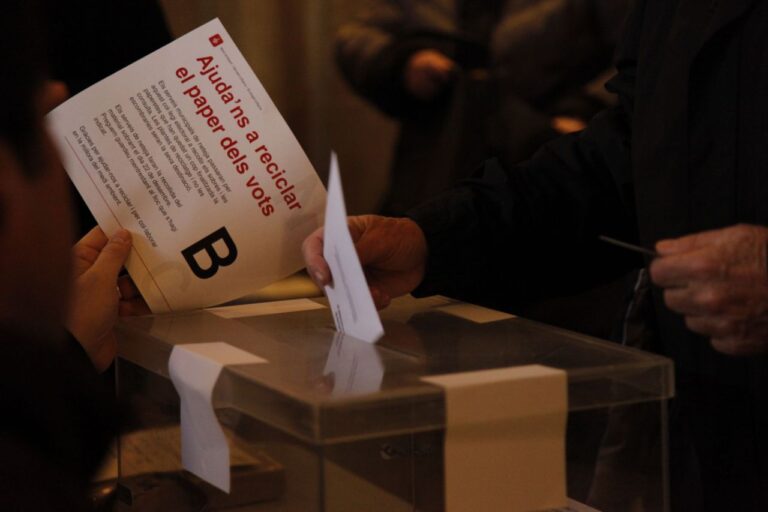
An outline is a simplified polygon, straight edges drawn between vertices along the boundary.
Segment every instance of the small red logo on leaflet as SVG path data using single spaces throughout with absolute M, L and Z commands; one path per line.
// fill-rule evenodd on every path
M 222 38 L 219 34 L 216 34 L 209 38 L 209 40 L 212 45 L 212 46 L 216 47 L 222 44 L 223 43 L 223 39 Z

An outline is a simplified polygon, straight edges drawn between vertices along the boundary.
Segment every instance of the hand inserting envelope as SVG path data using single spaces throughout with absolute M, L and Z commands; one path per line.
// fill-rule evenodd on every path
M 325 217 L 323 255 L 329 266 L 333 282 L 324 288 L 330 304 L 337 330 L 361 340 L 374 343 L 383 336 L 384 332 L 382 324 L 374 303 L 347 224 L 347 218 L 336 153 L 332 154 Z

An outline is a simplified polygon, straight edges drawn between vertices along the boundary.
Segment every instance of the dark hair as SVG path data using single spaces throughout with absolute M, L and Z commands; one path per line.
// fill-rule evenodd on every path
M 45 47 L 39 9 L 35 0 L 4 0 L 0 16 L 0 61 L 4 69 L 3 76 L 0 80 L 0 138 L 9 144 L 20 160 L 25 173 L 32 177 L 38 170 L 38 152 L 41 134 L 36 106 L 36 99 L 45 78 Z

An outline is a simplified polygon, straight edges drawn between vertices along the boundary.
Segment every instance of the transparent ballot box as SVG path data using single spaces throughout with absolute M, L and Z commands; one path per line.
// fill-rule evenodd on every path
M 119 441 L 119 509 L 145 511 L 241 510 L 246 511 L 445 511 L 445 474 L 446 404 L 443 388 L 424 381 L 424 377 L 537 364 L 565 371 L 567 382 L 567 424 L 565 436 L 566 488 L 571 510 L 633 511 L 668 510 L 666 401 L 673 395 L 673 367 L 668 359 L 441 297 L 421 299 L 403 298 L 380 313 L 386 334 L 375 346 L 335 333 L 331 313 L 323 299 L 310 299 L 177 314 L 123 319 L 118 329 L 120 353 L 117 364 L 118 394 L 127 410 L 128 424 Z M 175 345 L 221 342 L 261 358 L 262 363 L 223 366 L 213 389 L 211 402 L 229 449 L 231 491 L 227 493 L 182 468 L 180 399 L 169 373 L 169 359 Z M 524 459 L 509 464 L 529 464 Z

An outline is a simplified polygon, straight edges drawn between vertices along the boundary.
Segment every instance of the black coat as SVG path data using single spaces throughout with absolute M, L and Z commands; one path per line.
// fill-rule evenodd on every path
M 600 233 L 650 246 L 660 239 L 742 223 L 768 225 L 768 2 L 757 0 L 638 0 L 618 53 L 618 74 L 608 85 L 619 97 L 620 106 L 597 116 L 583 133 L 552 142 L 526 163 L 506 171 L 494 162 L 486 163 L 480 176 L 410 214 L 426 232 L 430 250 L 427 277 L 419 293 L 436 291 L 477 301 L 506 302 L 582 288 L 648 263 L 596 241 Z M 660 290 L 653 290 L 653 312 L 646 321 L 659 332 L 654 349 L 675 359 L 678 391 L 671 410 L 672 495 L 676 510 L 768 510 L 768 357 L 732 358 L 714 352 L 707 340 L 687 331 L 682 318 L 665 308 Z
M 0 328 L 0 510 L 35 512 L 64 511 L 71 512 L 92 510 L 90 495 L 91 480 L 98 469 L 117 430 L 118 417 L 112 390 L 99 378 L 85 352 L 73 338 L 60 343 L 32 338 Z

